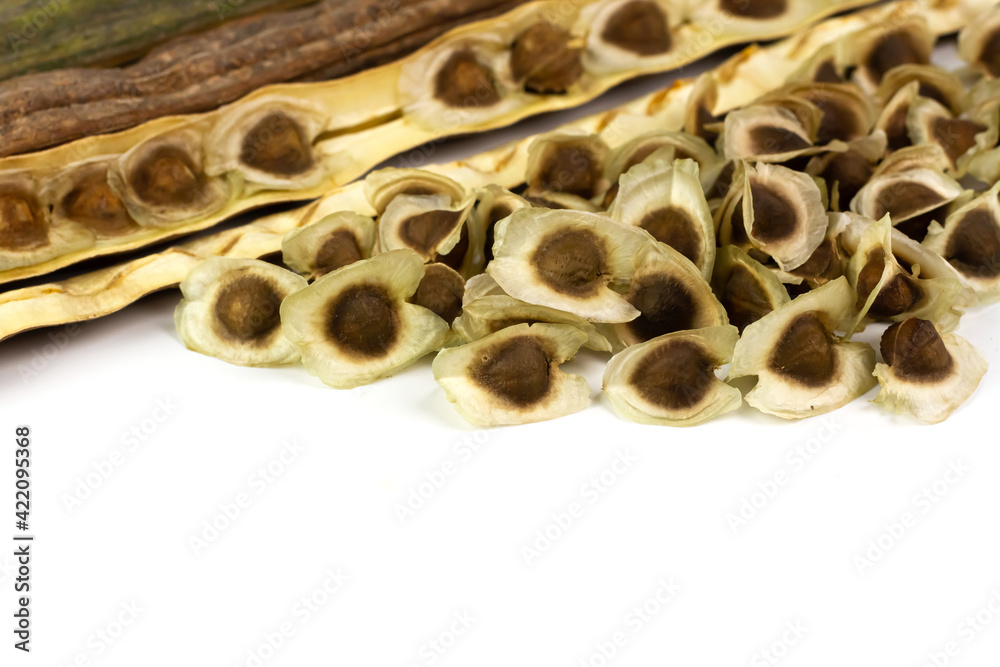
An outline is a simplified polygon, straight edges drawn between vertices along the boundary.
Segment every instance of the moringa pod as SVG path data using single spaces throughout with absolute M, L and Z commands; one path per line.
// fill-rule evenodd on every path
M 699 169 L 697 163 L 690 159 L 674 160 L 670 162 L 649 159 L 634 166 L 621 176 L 619 183 L 619 193 L 608 212 L 613 220 L 646 230 L 659 242 L 669 245 L 693 263 L 707 280 L 711 274 L 715 256 L 715 235 L 712 215 L 699 181 Z
M 921 275 L 921 266 L 902 262 L 894 254 L 892 245 L 893 237 L 889 215 L 877 221 L 855 218 L 851 224 L 861 228 L 860 236 L 847 267 L 846 276 L 858 295 L 856 307 L 859 312 L 854 330 L 867 318 L 885 322 L 898 322 L 913 316 L 937 322 L 946 331 L 956 327 L 963 312 L 959 308 L 963 302 L 960 297 L 967 289 L 956 276 L 926 278 Z
M 923 247 L 943 257 L 962 277 L 966 283 L 974 289 L 981 302 L 988 303 L 1000 299 L 1000 198 L 1000 183 L 950 214 L 942 224 L 933 222 L 923 243 Z
M 290 231 L 282 240 L 282 262 L 293 270 L 312 279 L 316 279 L 330 272 L 358 261 L 371 257 L 376 237 L 376 227 L 373 218 L 349 211 L 341 211 L 326 216 L 311 225 Z
M 590 403 L 590 388 L 581 376 L 564 373 L 558 366 L 573 357 L 587 338 L 586 334 L 572 326 L 556 324 L 539 323 L 512 326 L 465 345 L 441 350 L 433 361 L 434 377 L 461 416 L 475 426 L 491 426 L 521 424 L 553 419 L 580 411 Z
M 822 194 L 815 180 L 808 175 L 783 166 L 758 163 L 756 168 L 746 165 L 742 201 L 742 217 L 746 235 L 752 245 L 775 259 L 781 269 L 787 271 L 794 269 L 806 262 L 824 240 L 828 225 L 828 220 Z
M 175 327 L 181 339 L 189 349 L 238 365 L 251 366 L 274 366 L 298 362 L 300 352 L 284 334 L 279 309 L 285 298 L 307 287 L 307 281 L 302 277 L 284 269 L 259 260 L 215 257 L 205 260 L 191 270 L 180 286 L 183 296 L 174 313 Z
M 726 311 L 729 322 L 736 326 L 740 333 L 749 325 L 790 301 L 788 293 L 775 274 L 735 246 L 727 245 L 720 248 L 716 255 L 711 284 L 715 295 Z
M 406 302 L 417 290 L 425 274 L 423 259 L 413 250 L 403 249 L 385 252 L 329 273 L 309 286 L 285 299 L 280 306 L 281 323 L 286 335 L 298 349 L 308 372 L 334 388 L 352 388 L 395 374 L 443 345 L 449 332 L 448 323 L 426 308 Z
M 739 390 L 718 379 L 715 370 L 730 361 L 738 336 L 736 327 L 725 325 L 667 334 L 630 347 L 611 358 L 603 375 L 603 389 L 616 413 L 625 419 L 639 423 L 672 426 L 690 426 L 700 424 L 742 406 L 742 396 Z
M 715 297 L 701 272 L 686 258 L 671 247 L 660 243 L 648 243 L 636 253 L 634 271 L 623 298 L 639 312 L 639 316 L 627 322 L 607 325 L 599 325 L 599 329 L 608 337 L 614 352 L 671 332 L 728 324 L 728 320 L 724 308 Z
M 758 383 L 745 398 L 750 405 L 763 412 L 787 419 L 795 419 L 826 413 L 842 406 L 864 394 L 877 383 L 872 375 L 875 363 L 874 350 L 866 343 L 849 342 L 837 336 L 835 331 L 849 331 L 856 316 L 856 295 L 845 276 L 801 295 L 746 327 L 734 351 L 730 377 L 758 376 Z
M 547 307 L 529 304 L 504 294 L 491 294 L 477 297 L 464 303 L 461 314 L 453 323 L 454 330 L 467 342 L 478 340 L 488 335 L 517 324 L 532 324 L 539 323 L 562 324 L 572 326 L 587 334 L 587 340 L 583 345 L 590 349 L 601 352 L 611 352 L 611 345 L 603 334 L 591 323 L 573 314 Z
M 958 43 L 958 54 L 966 62 L 987 76 L 994 78 L 1000 78 L 1000 9 L 995 6 L 990 10 L 982 12 L 975 21 L 971 21 L 964 26 L 959 34 Z
M 874 373 L 882 389 L 873 402 L 897 414 L 909 414 L 929 424 L 939 423 L 950 415 L 974 393 L 987 369 L 987 359 L 966 340 L 952 333 L 940 333 L 931 321 L 915 318 L 908 318 L 889 327 L 882 336 L 880 346 L 884 363 L 876 364 Z
M 642 246 L 652 243 L 651 237 L 640 229 L 618 223 L 602 215 L 584 212 L 535 209 L 517 210 L 496 225 L 495 259 L 486 267 L 488 272 L 506 293 L 524 301 L 569 312 L 594 322 L 626 322 L 638 316 L 639 312 L 610 286 L 626 282 L 632 275 L 634 258 Z

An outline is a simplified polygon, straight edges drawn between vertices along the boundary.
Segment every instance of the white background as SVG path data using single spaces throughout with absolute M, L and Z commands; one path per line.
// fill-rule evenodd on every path
M 174 333 L 172 314 L 179 292 L 157 294 L 115 316 L 74 327 L 33 332 L 5 342 L 0 349 L 0 428 L 9 450 L 0 469 L 2 541 L 12 544 L 14 426 L 30 424 L 33 435 L 33 651 L 28 657 L 12 649 L 12 546 L 0 555 L 4 615 L 0 664 L 65 665 L 478 665 L 900 665 L 948 664 L 969 667 L 997 665 L 1000 654 L 1000 453 L 996 433 L 1000 392 L 999 308 L 973 310 L 958 331 L 988 355 L 992 366 L 974 398 L 943 424 L 929 428 L 888 414 L 869 402 L 876 392 L 825 418 L 790 423 L 744 408 L 691 430 L 636 426 L 617 419 L 599 392 L 603 358 L 587 352 L 565 368 L 588 377 L 595 403 L 578 415 L 542 424 L 476 433 L 457 416 L 431 377 L 429 357 L 395 378 L 349 392 L 328 389 L 301 369 L 243 369 L 187 351 Z M 661 77 L 630 84 L 582 110 L 536 119 L 516 128 L 438 147 L 435 158 L 452 159 L 617 103 L 670 82 Z M 400 516 L 412 493 L 430 495 L 414 513 Z M 274 463 L 290 440 L 302 450 L 284 464 Z M 221 516 L 242 494 L 249 500 L 233 520 Z M 269 483 L 257 472 L 272 465 Z M 212 520 L 225 529 L 206 534 Z

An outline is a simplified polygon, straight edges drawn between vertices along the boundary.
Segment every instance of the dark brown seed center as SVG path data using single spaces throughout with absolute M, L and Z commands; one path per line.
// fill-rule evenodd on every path
M 575 297 L 584 298 L 595 295 L 607 282 L 609 271 L 606 246 L 603 240 L 592 231 L 584 228 L 552 232 L 542 240 L 533 255 L 532 262 L 540 278 L 553 290 Z
M 603 40 L 620 48 L 641 56 L 650 56 L 668 52 L 673 44 L 666 15 L 657 3 L 645 0 L 634 0 L 619 7 L 608 20 L 601 35 Z
M 769 363 L 770 369 L 803 385 L 810 387 L 822 386 L 833 380 L 836 370 L 836 356 L 831 335 L 819 314 L 815 312 L 806 312 L 796 317 L 785 329 L 771 353 Z
M 491 106 L 499 102 L 501 98 L 494 73 L 478 60 L 474 51 L 470 49 L 462 49 L 454 52 L 444 64 L 435 79 L 435 97 L 448 106 L 456 108 L 471 108 Z
M 979 57 L 979 61 L 983 64 L 993 77 L 1000 78 L 1000 28 L 995 28 L 990 35 L 985 37 Z
M 932 133 L 936 142 L 943 148 L 953 163 L 975 145 L 975 135 L 987 130 L 986 126 L 970 120 L 942 118 L 938 117 L 932 120 Z
M 367 358 L 384 357 L 393 347 L 399 336 L 400 321 L 398 307 L 384 287 L 376 284 L 360 284 L 343 290 L 327 307 L 327 332 L 331 340 L 348 353 Z
M 565 192 L 589 199 L 596 194 L 596 189 L 602 176 L 603 166 L 591 150 L 584 146 L 564 145 L 566 146 L 549 146 L 540 160 L 541 166 L 535 185 L 552 192 Z
M 835 240 L 827 237 L 820 244 L 807 261 L 790 272 L 795 275 L 812 280 L 820 280 L 827 281 L 835 279 L 842 275 L 842 269 L 840 257 Z
M 944 202 L 943 196 L 925 185 L 912 181 L 901 180 L 890 183 L 883 187 L 878 193 L 875 204 L 875 219 L 880 219 L 888 212 L 895 223 L 929 209 L 938 206 Z
M 751 190 L 754 219 L 751 229 L 753 237 L 763 243 L 771 243 L 781 241 L 793 235 L 799 226 L 798 211 L 785 197 L 780 191 L 759 183 L 751 183 Z
M 886 363 L 891 366 L 898 377 L 917 382 L 932 382 L 947 376 L 952 370 L 954 362 L 932 322 L 915 318 L 910 318 L 902 322 L 894 324 L 884 332 L 880 344 L 882 355 Z
M 811 147 L 811 143 L 797 133 L 782 127 L 759 125 L 749 129 L 749 138 L 753 148 L 753 152 L 758 155 L 772 155 L 799 151 Z
M 964 215 L 957 224 L 950 238 L 944 255 L 954 267 L 964 274 L 971 277 L 992 278 L 1000 274 L 1000 221 L 995 220 L 992 213 L 979 209 L 975 209 Z
M 188 155 L 176 147 L 164 146 L 154 151 L 138 164 L 132 175 L 133 188 L 140 199 L 151 204 L 162 206 L 195 204 L 204 193 L 204 178 L 194 166 Z
M 720 0 L 720 9 L 727 13 L 753 19 L 771 19 L 779 17 L 787 11 L 787 0 Z
M 675 340 L 665 342 L 646 354 L 628 379 L 645 400 L 671 410 L 682 410 L 692 407 L 702 401 L 709 390 L 715 377 L 714 370 L 715 362 L 699 344 L 688 340 Z
M 240 157 L 241 162 L 259 170 L 284 176 L 300 174 L 310 168 L 313 163 L 311 145 L 303 130 L 298 123 L 282 112 L 277 111 L 269 114 L 260 120 L 245 136 L 242 143 Z
M 411 301 L 430 310 L 450 324 L 461 314 L 465 285 L 464 279 L 455 271 L 441 264 L 433 264 L 425 266 L 425 273 Z
M 701 260 L 703 245 L 702 239 L 695 222 L 685 209 L 673 206 L 667 206 L 647 213 L 639 225 L 651 234 L 655 239 L 672 247 L 697 265 Z
M 461 211 L 432 210 L 414 215 L 402 222 L 399 232 L 401 240 L 419 253 L 426 255 L 436 254 L 439 244 L 452 234 L 461 217 Z
M 570 36 L 568 32 L 549 22 L 540 22 L 530 27 L 516 38 L 511 49 L 511 66 L 513 75 L 517 81 L 523 81 L 526 89 L 532 92 L 547 94 L 556 94 L 563 93 L 578 80 L 582 72 L 579 49 L 569 47 Z
M 542 342 L 536 336 L 525 335 L 512 338 L 492 346 L 484 351 L 481 358 L 471 365 L 470 374 L 474 381 L 509 405 L 519 408 L 530 408 L 548 395 L 552 387 L 550 372 L 551 363 Z
M 881 81 L 882 77 L 892 68 L 905 64 L 927 64 L 927 59 L 920 51 L 909 34 L 902 31 L 895 31 L 887 34 L 877 41 L 867 60 L 867 65 L 877 81 Z
M 48 235 L 49 225 L 35 197 L 27 192 L 11 188 L 1 188 L 0 193 L 0 247 L 6 250 L 21 251 L 39 247 L 49 243 Z
M 726 282 L 720 299 L 727 312 L 731 324 L 737 327 L 741 333 L 745 327 L 761 318 L 774 309 L 774 305 L 761 283 L 751 270 L 741 264 L 735 264 Z
M 512 207 L 507 204 L 501 203 L 493 206 L 489 212 L 488 217 L 488 223 L 486 231 L 485 244 L 485 256 L 487 263 L 494 258 L 493 247 L 495 240 L 495 226 L 501 220 L 512 214 Z
M 875 168 L 862 155 L 853 150 L 835 154 L 820 174 L 826 181 L 831 193 L 834 182 L 838 183 L 839 210 L 847 212 L 851 201 L 872 176 Z
M 625 297 L 640 313 L 639 317 L 629 322 L 627 326 L 639 339 L 644 341 L 665 334 L 694 328 L 697 315 L 697 303 L 689 288 L 680 280 L 673 276 L 662 274 L 653 274 L 640 277 L 633 281 Z
M 280 321 L 279 309 L 283 297 L 270 279 L 250 274 L 237 276 L 220 290 L 215 306 L 215 314 L 220 326 L 218 330 L 224 337 L 241 342 L 263 342 L 279 327 Z
M 320 247 L 316 254 L 314 261 L 314 272 L 318 277 L 347 265 L 351 264 L 364 258 L 356 237 L 352 232 L 346 229 L 338 229 L 329 234 Z

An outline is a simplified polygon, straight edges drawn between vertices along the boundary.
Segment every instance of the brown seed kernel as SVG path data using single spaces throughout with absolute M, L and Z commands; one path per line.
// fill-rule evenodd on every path
M 537 337 L 529 335 L 511 337 L 484 352 L 482 358 L 470 368 L 470 375 L 474 381 L 510 405 L 521 408 L 527 408 L 539 402 L 549 394 L 552 384 L 550 373 L 551 364 L 543 344 Z
M 484 247 L 486 261 L 489 262 L 494 258 L 493 247 L 495 240 L 495 227 L 498 222 L 508 216 L 512 213 L 512 208 L 506 204 L 495 204 L 488 214 L 488 223 L 486 231 L 485 248 Z
M 203 175 L 196 168 L 188 155 L 178 148 L 171 146 L 162 146 L 150 153 L 133 170 L 131 179 L 134 190 L 139 198 L 153 205 L 166 206 L 182 204 L 195 204 L 204 194 L 205 181 Z
M 925 185 L 915 182 L 902 180 L 890 184 L 880 190 L 875 205 L 875 212 L 874 219 L 880 219 L 888 212 L 893 219 L 908 217 L 914 212 L 941 204 L 944 198 L 938 193 Z
M 639 226 L 649 232 L 656 240 L 672 247 L 694 263 L 700 261 L 702 250 L 702 240 L 697 231 L 698 227 L 685 210 L 672 206 L 668 206 L 650 212 L 643 218 Z
M 385 356 L 392 348 L 399 336 L 400 320 L 397 306 L 383 286 L 373 284 L 360 284 L 343 291 L 327 306 L 327 333 L 332 342 L 347 351 L 361 357 L 374 358 Z
M 754 218 L 751 229 L 754 238 L 764 243 L 777 242 L 794 234 L 799 225 L 797 210 L 783 198 L 782 194 L 764 185 L 751 183 L 751 190 Z
M 913 278 L 904 274 L 895 274 L 881 289 L 869 309 L 869 314 L 879 318 L 886 319 L 900 315 L 908 310 L 921 300 L 924 293 Z M 866 264 L 859 273 L 857 285 L 858 298 L 857 309 L 861 309 L 880 280 L 885 266 L 885 261 L 882 249 L 873 249 L 869 254 Z
M 716 377 L 714 373 L 715 362 L 698 343 L 687 340 L 674 340 L 657 347 L 643 358 L 628 380 L 645 400 L 672 410 L 682 410 L 698 404 L 706 395 Z
M 48 244 L 49 225 L 35 197 L 29 193 L 16 188 L 0 186 L 0 248 L 14 251 L 27 250 Z
M 883 359 L 893 370 L 897 377 L 916 382 L 932 382 L 947 376 L 953 369 L 954 361 L 933 324 L 929 321 L 915 318 L 909 318 L 902 322 L 894 324 L 885 331 L 881 339 L 880 346 Z
M 725 12 L 747 18 L 758 19 L 772 19 L 783 15 L 787 9 L 787 0 L 720 0 L 720 9 Z
M 966 214 L 957 224 L 949 239 L 945 254 L 946 259 L 958 270 L 965 275 L 972 277 L 992 278 L 1000 274 L 1000 229 L 991 213 L 977 208 Z
M 754 152 L 761 155 L 768 155 L 792 152 L 809 148 L 812 144 L 798 134 L 784 128 L 769 126 L 755 126 L 749 130 L 749 138 L 755 147 Z
M 863 136 L 867 133 L 868 128 L 864 126 L 862 119 L 846 104 L 844 99 L 838 95 L 832 95 L 820 90 L 814 94 L 805 96 L 807 100 L 815 105 L 822 113 L 820 125 L 817 132 L 817 143 L 826 144 L 837 139 L 846 141 Z
M 242 163 L 265 172 L 286 176 L 290 176 L 303 173 L 313 165 L 311 145 L 303 130 L 296 121 L 280 111 L 270 113 L 257 122 L 242 140 L 240 159 Z
M 486 66 L 479 61 L 474 51 L 469 48 L 453 52 L 435 77 L 435 97 L 447 105 L 454 108 L 487 107 L 498 103 L 501 97 L 494 73 Z
M 901 222 L 894 226 L 896 230 L 917 241 L 921 241 L 926 237 L 931 221 L 937 221 L 943 223 L 947 216 L 948 212 L 949 204 L 947 203 L 932 210 Z
M 884 252 L 880 249 L 873 249 L 869 254 L 865 264 L 858 275 L 856 290 L 858 294 L 857 309 L 861 309 L 876 286 L 881 279 L 885 264 Z
M 887 33 L 876 44 L 866 59 L 866 64 L 876 80 L 880 81 L 887 72 L 894 67 L 905 64 L 928 64 L 928 60 L 913 42 L 911 36 L 901 31 Z
M 218 325 L 217 330 L 223 337 L 245 343 L 252 342 L 263 343 L 280 325 L 279 307 L 283 298 L 271 280 L 250 274 L 244 274 L 231 281 L 220 290 L 214 309 Z
M 657 55 L 668 52 L 673 44 L 666 15 L 657 3 L 646 0 L 634 0 L 617 9 L 607 22 L 601 35 L 603 40 L 620 48 L 641 56 Z
M 693 296 L 683 282 L 672 276 L 652 274 L 641 277 L 633 281 L 625 298 L 640 312 L 639 316 L 625 325 L 641 340 L 647 340 L 669 333 L 693 328 L 697 312 L 697 305 Z
M 135 230 L 137 226 L 121 200 L 110 187 L 107 178 L 106 170 L 102 168 L 93 170 L 81 177 L 74 187 L 63 198 L 60 205 L 66 216 L 102 236 L 118 236 Z
M 893 109 L 892 113 L 886 121 L 884 129 L 887 135 L 888 147 L 890 151 L 895 151 L 910 145 L 911 143 L 906 124 L 907 115 L 909 108 L 909 104 L 898 104 Z
M 790 272 L 794 275 L 815 280 L 833 280 L 842 275 L 842 267 L 840 261 L 840 256 L 834 239 L 826 238 L 820 244 L 807 261 Z
M 465 285 L 464 279 L 453 270 L 441 264 L 430 264 L 425 267 L 425 274 L 412 298 L 414 304 L 427 308 L 450 324 L 461 314 Z
M 318 277 L 364 258 L 355 234 L 346 229 L 338 229 L 328 236 L 317 251 L 314 262 L 314 273 Z
M 610 274 L 607 264 L 608 253 L 604 241 L 593 232 L 584 228 L 553 232 L 546 236 L 533 254 L 532 262 L 540 278 L 553 289 L 559 292 L 581 298 L 592 296 L 606 283 L 605 277 Z
M 831 335 L 819 314 L 815 312 L 806 312 L 796 317 L 786 328 L 772 352 L 769 361 L 770 369 L 808 387 L 819 387 L 831 381 L 836 371 L 836 358 Z
M 1000 28 L 993 31 L 989 36 L 984 39 L 982 49 L 978 58 L 979 62 L 983 64 L 989 73 L 996 78 L 1000 78 Z
M 536 183 L 531 184 L 553 192 L 565 192 L 589 199 L 595 195 L 597 186 L 602 176 L 603 167 L 600 160 L 586 147 L 577 145 L 560 146 L 556 145 L 549 145 L 541 159 L 541 166 Z
M 918 88 L 918 95 L 927 98 L 935 100 L 947 108 L 951 108 L 952 105 L 947 96 L 935 85 L 929 82 L 924 81 L 920 81 Z
M 399 230 L 399 236 L 402 241 L 418 252 L 427 255 L 434 253 L 438 245 L 446 238 L 453 233 L 462 216 L 461 211 L 431 210 L 410 217 L 401 224 Z
M 874 167 L 857 151 L 849 150 L 833 156 L 819 175 L 825 180 L 831 190 L 834 183 L 838 183 L 839 203 L 839 209 L 843 211 L 848 210 L 850 202 L 869 180 L 874 172 Z
M 936 142 L 943 148 L 953 163 L 967 151 L 975 145 L 975 135 L 987 130 L 986 126 L 970 120 L 942 118 L 935 118 L 932 122 L 932 132 Z
M 579 49 L 569 47 L 570 33 L 546 20 L 535 24 L 520 34 L 514 41 L 511 51 L 511 64 L 512 72 L 516 80 L 524 82 L 524 86 L 528 91 L 545 94 L 558 94 L 563 93 L 578 80 L 582 72 L 582 67 Z
M 735 264 L 722 292 L 720 299 L 728 315 L 731 324 L 737 327 L 741 334 L 745 327 L 760 319 L 773 310 L 773 306 L 767 293 L 751 270 L 740 264 Z
M 844 80 L 838 73 L 835 64 L 832 60 L 825 60 L 816 69 L 813 80 L 817 83 L 840 83 Z

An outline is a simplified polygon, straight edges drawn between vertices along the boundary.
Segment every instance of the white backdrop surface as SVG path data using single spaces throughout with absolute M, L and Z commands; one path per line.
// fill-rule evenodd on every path
M 0 424 L 9 449 L 0 477 L 6 517 L 0 539 L 12 546 L 14 426 L 28 424 L 33 431 L 33 652 L 26 656 L 12 648 L 14 547 L 0 551 L 0 578 L 5 622 L 1 664 L 124 666 L 498 665 L 788 665 L 996 666 L 1000 650 L 1000 452 L 996 431 L 1000 390 L 999 308 L 973 310 L 958 331 L 988 355 L 992 367 L 973 399 L 942 425 L 927 427 L 888 414 L 869 402 L 876 392 L 826 417 L 787 423 L 745 407 L 706 425 L 685 430 L 632 425 L 618 419 L 600 394 L 601 357 L 586 353 L 565 368 L 589 379 L 595 403 L 581 414 L 551 422 L 477 433 L 458 418 L 431 376 L 429 358 L 389 381 L 347 392 L 328 389 L 301 369 L 243 369 L 185 350 L 173 329 L 172 312 L 180 293 L 170 290 L 104 320 L 19 336 L 0 346 Z M 585 108 L 437 147 L 434 159 L 453 159 L 618 103 L 671 81 L 660 76 L 623 87 Z

